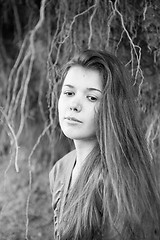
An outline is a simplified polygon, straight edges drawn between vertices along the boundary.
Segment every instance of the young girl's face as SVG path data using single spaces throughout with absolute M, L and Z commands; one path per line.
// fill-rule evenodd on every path
M 102 84 L 101 77 L 100 73 L 96 70 L 87 69 L 83 67 L 77 65 L 71 67 L 68 72 L 64 80 L 61 93 L 58 104 L 59 118 L 60 125 L 63 132 L 68 138 L 75 140 L 87 140 L 95 138 L 95 131 L 96 133 L 95 124 L 95 110 L 99 107 L 99 103 L 102 95 Z

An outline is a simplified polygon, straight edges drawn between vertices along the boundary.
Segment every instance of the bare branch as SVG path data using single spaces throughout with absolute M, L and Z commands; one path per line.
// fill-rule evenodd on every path
M 10 106 L 11 96 L 11 91 L 13 76 L 16 71 L 21 59 L 24 52 L 25 47 L 27 42 L 28 36 L 29 35 L 27 35 L 24 40 L 21 47 L 19 54 L 13 67 L 11 70 L 8 80 L 8 84 L 7 97 L 6 105 L 5 109 L 5 113 L 7 114 L 9 110 Z
M 35 58 L 35 54 L 34 41 L 35 35 L 38 30 L 42 25 L 45 18 L 45 13 L 44 15 L 45 9 L 46 0 L 42 0 L 41 4 L 40 13 L 40 17 L 38 22 L 33 30 L 32 30 L 30 38 L 30 46 L 32 54 L 29 67 L 28 74 L 25 85 L 24 90 L 24 95 L 21 106 L 21 121 L 20 123 L 19 132 L 21 132 L 23 125 L 24 119 L 23 110 L 26 99 L 28 89 L 28 85 L 30 80 L 31 73 L 33 65 L 33 62 Z M 28 161 L 29 169 L 29 194 L 27 199 L 26 208 L 26 228 L 25 239 L 28 240 L 28 235 L 29 219 L 28 214 L 29 208 L 29 204 L 31 192 L 32 182 L 32 173 L 31 168 L 30 157 Z M 34 148 L 33 149 L 34 151 Z
M 15 0 L 12 0 L 13 9 L 14 13 L 16 26 L 17 30 L 18 38 L 20 41 L 21 37 L 21 27 L 20 23 L 19 16 L 16 4 L 15 5 Z
M 88 48 L 91 48 L 91 42 L 93 34 L 92 22 L 97 10 L 98 2 L 98 0 L 95 0 L 95 5 L 94 10 L 91 16 L 90 15 L 89 24 L 90 33 L 88 41 Z
M 133 84 L 136 84 L 136 81 L 139 73 L 141 74 L 142 80 L 142 82 L 144 78 L 143 77 L 143 73 L 140 66 L 141 58 L 141 47 L 137 46 L 139 45 L 134 44 L 132 39 L 130 35 L 125 26 L 125 25 L 124 21 L 123 16 L 120 12 L 117 7 L 118 1 L 119 0 L 116 0 L 114 4 L 114 9 L 120 17 L 122 26 L 130 42 L 131 48 L 131 62 L 133 65 L 134 57 L 132 51 L 132 49 L 136 57 L 137 63 L 137 65 L 135 77 L 135 83 Z M 133 67 L 132 66 L 132 72 L 133 71 Z M 133 76 L 133 72 L 132 73 Z
M 68 32 L 64 38 L 60 43 L 64 44 L 65 42 L 69 37 L 72 30 L 72 28 L 75 22 L 78 17 L 83 15 L 90 11 L 91 9 L 96 7 L 96 4 L 95 4 L 91 6 L 87 9 L 82 12 L 77 14 L 78 15 L 75 15 L 70 25 Z

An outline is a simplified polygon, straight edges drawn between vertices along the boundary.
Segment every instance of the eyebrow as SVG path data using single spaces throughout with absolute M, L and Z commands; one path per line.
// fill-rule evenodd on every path
M 102 91 L 96 88 L 87 88 L 87 90 L 92 91 L 97 91 L 101 93 L 102 93 Z M 68 84 L 63 85 L 71 88 L 74 88 L 74 86 L 69 84 Z
M 96 88 L 86 88 L 90 91 L 97 91 L 101 93 L 102 93 L 102 91 Z

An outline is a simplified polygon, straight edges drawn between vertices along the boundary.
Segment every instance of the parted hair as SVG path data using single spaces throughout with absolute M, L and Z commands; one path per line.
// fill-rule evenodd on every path
M 107 234 L 108 238 L 119 235 L 121 240 L 138 239 L 138 232 L 142 237 L 144 233 L 145 218 L 151 219 L 159 224 L 159 194 L 155 177 L 155 163 L 149 152 L 146 141 L 142 132 L 136 116 L 136 108 L 130 78 L 124 66 L 117 57 L 108 52 L 90 49 L 79 53 L 66 64 L 62 72 L 62 83 L 70 67 L 77 65 L 89 69 L 97 70 L 101 75 L 103 89 L 99 109 L 95 112 L 96 132 L 97 143 L 95 147 L 87 157 L 80 174 L 73 186 L 69 191 L 60 226 L 61 230 L 61 239 L 102 239 L 103 234 Z

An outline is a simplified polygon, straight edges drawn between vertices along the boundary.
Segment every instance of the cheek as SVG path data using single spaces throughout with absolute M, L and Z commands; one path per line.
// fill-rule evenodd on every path
M 58 105 L 58 110 L 59 120 L 63 114 L 64 110 L 63 111 L 64 107 L 64 104 L 61 98 L 59 98 Z
M 58 104 L 58 112 L 59 112 L 61 108 L 61 104 L 60 99 L 59 97 Z
M 97 125 L 97 120 L 99 117 L 99 104 L 97 104 L 94 109 L 94 124 L 95 128 Z
M 98 116 L 98 107 L 95 106 L 93 110 L 90 112 L 90 120 L 88 122 L 88 123 L 90 126 L 91 127 L 92 125 L 92 128 L 95 128 L 96 122 L 96 120 Z M 89 111 L 87 116 L 88 119 L 89 119 Z
M 65 103 L 65 101 L 64 101 L 62 96 L 61 95 L 58 101 L 58 111 L 60 111 L 60 112 L 64 109 Z
M 95 106 L 94 109 L 94 118 L 97 118 L 98 116 L 100 105 L 99 101 Z

